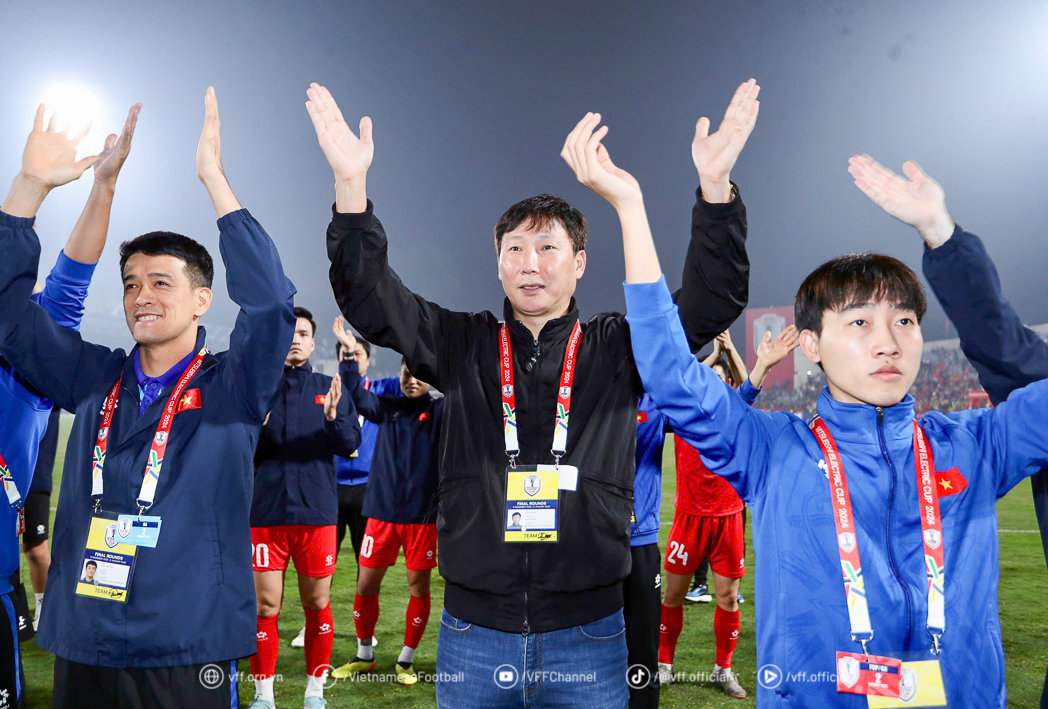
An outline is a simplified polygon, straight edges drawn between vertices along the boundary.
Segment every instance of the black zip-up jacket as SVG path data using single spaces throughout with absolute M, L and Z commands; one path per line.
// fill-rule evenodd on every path
M 621 580 L 630 572 L 629 548 L 637 409 L 641 386 L 632 357 L 627 322 L 621 314 L 598 314 L 584 324 L 572 394 L 572 406 L 566 454 L 561 463 L 579 468 L 577 490 L 559 492 L 559 541 L 554 544 L 508 544 L 504 542 L 507 461 L 503 431 L 498 339 L 499 319 L 491 312 L 467 313 L 449 311 L 410 292 L 388 266 L 386 235 L 369 202 L 366 213 L 333 215 L 327 234 L 331 284 L 342 312 L 367 340 L 404 354 L 413 374 L 444 392 L 446 402 L 440 452 L 437 526 L 440 570 L 446 581 L 445 608 L 463 620 L 509 633 L 545 632 L 587 623 L 606 616 L 622 608 Z M 745 210 L 738 196 L 728 205 L 708 205 L 699 198 L 693 213 L 692 239 L 686 258 L 680 304 L 686 331 L 695 350 L 729 326 L 746 306 L 749 264 L 745 250 Z M 579 315 L 573 300 L 568 314 L 547 323 L 536 340 L 513 316 L 508 300 L 503 308 L 513 346 L 520 464 L 550 463 L 557 392 L 567 339 Z

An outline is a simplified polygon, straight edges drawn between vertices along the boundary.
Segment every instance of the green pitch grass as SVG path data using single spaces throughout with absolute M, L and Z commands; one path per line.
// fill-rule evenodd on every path
M 1048 658 L 1044 632 L 1048 611 L 1048 580 L 1028 482 L 1024 482 L 998 504 L 1001 556 L 1000 611 L 1006 657 L 1009 707 L 1037 707 Z M 394 664 L 402 646 L 408 591 L 402 558 L 386 574 L 380 598 L 381 612 L 377 632 L 375 681 L 333 681 L 325 695 L 331 707 L 363 706 L 408 708 L 436 706 L 434 684 L 421 681 L 413 687 L 398 686 L 393 678 Z M 746 602 L 741 606 L 742 632 L 732 665 L 751 698 L 742 701 L 729 698 L 702 682 L 679 682 L 661 690 L 661 707 L 738 707 L 752 704 L 756 680 L 753 621 L 754 604 L 752 575 L 747 575 L 740 584 Z M 281 647 L 275 685 L 277 707 L 301 707 L 305 681 L 304 652 L 288 645 L 304 622 L 293 569 L 289 569 L 284 604 L 280 619 Z M 675 672 L 710 672 L 714 663 L 713 604 L 686 604 L 683 629 L 676 653 Z M 337 666 L 353 658 L 356 648 L 352 614 L 356 567 L 347 539 L 333 583 L 332 604 L 336 628 L 332 664 Z M 27 689 L 27 709 L 50 708 L 53 658 L 30 641 L 22 646 Z M 436 646 L 444 584 L 434 570 L 432 589 L 433 608 L 426 634 L 416 654 L 415 667 L 419 673 L 435 674 Z M 667 438 L 664 461 L 661 549 L 665 550 L 675 490 L 671 436 Z M 57 498 L 70 417 L 65 417 L 56 464 L 54 508 Z M 251 668 L 242 660 L 241 707 L 246 707 L 253 697 L 253 684 L 247 680 Z M 750 569 L 755 565 L 751 542 L 747 528 L 747 558 Z M 965 589 L 954 587 L 951 593 L 963 594 Z M 28 587 L 28 572 L 23 568 L 23 577 Z

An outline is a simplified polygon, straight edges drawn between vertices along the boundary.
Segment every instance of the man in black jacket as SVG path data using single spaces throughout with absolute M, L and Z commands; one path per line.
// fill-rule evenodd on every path
M 365 183 L 373 152 L 370 118 L 361 119 L 359 138 L 350 131 L 328 90 L 314 83 L 307 104 L 321 146 L 336 176 L 336 203 L 328 235 L 331 281 L 340 309 L 365 338 L 403 353 L 412 372 L 446 394 L 445 425 L 441 440 L 438 527 L 441 573 L 447 581 L 438 651 L 438 705 L 486 704 L 543 706 L 549 704 L 625 706 L 627 693 L 621 583 L 630 570 L 629 546 L 637 407 L 641 389 L 624 316 L 604 313 L 582 325 L 572 294 L 586 267 L 586 223 L 581 214 L 560 198 L 545 194 L 513 205 L 500 219 L 495 230 L 500 279 L 507 294 L 502 325 L 493 314 L 451 312 L 412 294 L 388 267 L 386 237 L 366 195 Z M 685 327 L 696 349 L 728 326 L 745 306 L 748 274 L 744 209 L 727 177 L 757 115 L 754 85 L 747 81 L 733 100 L 747 104 L 743 119 L 707 136 L 709 120 L 700 119 L 693 149 L 703 188 L 693 212 L 693 228 L 680 299 Z M 599 114 L 587 114 L 568 138 L 562 153 L 580 179 L 616 207 L 624 232 L 649 229 L 639 186 L 631 176 L 614 166 L 602 145 L 593 161 L 577 157 L 585 145 L 599 144 L 607 129 L 597 129 Z M 512 528 L 513 512 L 521 512 L 522 529 Z

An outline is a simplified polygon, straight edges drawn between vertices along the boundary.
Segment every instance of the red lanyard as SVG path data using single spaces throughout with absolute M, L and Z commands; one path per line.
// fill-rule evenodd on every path
M 559 384 L 553 443 L 551 449 L 556 465 L 565 453 L 566 449 L 570 410 L 571 394 L 576 367 L 577 354 L 582 338 L 581 324 L 576 321 L 566 346 L 563 366 Z M 519 449 L 516 414 L 512 351 L 510 338 L 507 325 L 503 323 L 500 328 L 500 342 L 501 388 L 506 452 L 514 468 Z
M 10 506 L 21 513 L 22 505 L 22 497 L 13 477 L 1 453 L 0 455 L 0 477 Z
M 167 444 L 179 399 L 193 377 L 202 365 L 207 349 L 202 348 L 184 371 L 167 401 L 155 434 L 152 441 L 148 460 L 143 477 L 142 487 L 137 501 L 140 515 L 152 506 Z M 102 419 L 93 453 L 92 497 L 95 504 L 94 509 L 96 514 L 101 511 L 104 488 L 102 476 L 112 418 L 122 381 L 122 372 L 105 400 Z
M 845 474 L 837 446 L 824 421 L 817 416 L 810 424 L 823 452 L 827 467 L 838 547 L 849 615 L 852 639 L 860 643 L 866 653 L 866 643 L 873 637 L 859 552 L 857 532 Z M 927 582 L 928 608 L 927 629 L 933 640 L 932 654 L 940 653 L 939 640 L 945 629 L 944 610 L 945 606 L 944 585 L 945 568 L 941 518 L 931 450 L 924 432 L 920 425 L 914 420 L 914 453 Z

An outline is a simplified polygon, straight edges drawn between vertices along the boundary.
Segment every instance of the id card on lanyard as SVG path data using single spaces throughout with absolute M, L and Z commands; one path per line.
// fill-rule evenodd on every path
M 159 516 L 146 516 L 146 512 L 153 504 L 174 417 L 180 397 L 201 366 L 208 349 L 202 348 L 184 371 L 168 399 L 151 444 L 140 491 L 136 503 L 139 507 L 137 515 L 119 515 L 117 519 L 104 513 L 102 505 L 104 490 L 103 472 L 112 419 L 122 382 L 122 373 L 107 396 L 93 454 L 92 487 L 93 511 L 76 591 L 77 595 L 126 603 L 130 590 L 135 556 L 139 547 L 156 547 L 162 521 Z
M 553 441 L 551 452 L 555 461 L 553 465 L 526 466 L 517 464 L 516 459 L 519 454 L 515 400 L 512 349 L 507 323 L 500 326 L 500 378 L 504 427 L 505 449 L 510 462 L 507 471 L 507 491 L 504 541 L 508 543 L 534 542 L 553 543 L 558 541 L 559 517 L 558 499 L 560 490 L 575 491 L 577 487 L 578 470 L 575 466 L 561 465 L 560 460 L 566 451 L 570 415 L 571 393 L 582 332 L 580 323 L 576 321 L 568 340 L 559 384 Z
M 0 456 L 0 476 L 9 505 L 16 511 L 15 537 L 22 535 L 25 530 L 25 520 L 23 499 L 14 479 L 1 453 Z
M 870 620 L 858 543 L 857 531 L 845 473 L 837 446 L 825 422 L 817 416 L 810 425 L 822 450 L 827 470 L 852 639 L 861 645 L 862 652 L 837 652 L 837 692 L 867 695 L 869 707 L 946 706 L 946 699 L 939 659 L 914 662 L 903 662 L 895 658 L 871 655 L 867 651 L 867 643 L 873 639 L 874 633 Z M 941 518 L 931 450 L 923 429 L 914 420 L 914 452 L 927 584 L 928 613 L 927 628 L 932 640 L 931 654 L 940 655 L 940 639 L 945 630 L 944 603 L 945 568 Z

